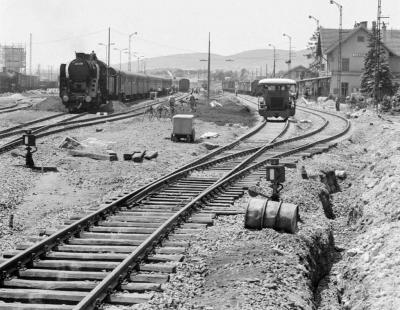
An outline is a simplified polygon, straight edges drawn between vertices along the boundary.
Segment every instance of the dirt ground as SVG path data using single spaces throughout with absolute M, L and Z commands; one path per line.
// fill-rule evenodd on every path
M 354 113 L 352 135 L 327 153 L 299 162 L 297 169 L 287 169 L 287 181 L 282 196 L 285 201 L 296 203 L 300 209 L 299 231 L 292 235 L 268 229 L 253 231 L 243 229 L 243 215 L 219 217 L 213 226 L 203 230 L 192 242 L 185 259 L 162 293 L 155 293 L 150 303 L 129 307 L 129 309 L 320 309 L 328 310 L 351 309 L 400 309 L 399 276 L 400 264 L 400 212 L 398 203 L 400 196 L 400 138 L 400 122 L 398 117 L 387 115 L 379 117 L 373 111 L 367 110 Z M 0 250 L 6 250 L 36 234 L 38 229 L 54 227 L 70 216 L 126 190 L 133 190 L 207 152 L 202 144 L 173 143 L 169 140 L 171 121 L 151 121 L 145 118 L 128 120 L 76 130 L 39 140 L 39 151 L 33 156 L 38 165 L 58 166 L 59 172 L 40 174 L 19 166 L 23 158 L 13 158 L 6 154 L 0 155 L 1 188 L 0 199 Z M 226 120 L 220 125 L 214 124 L 215 112 L 200 105 L 195 127 L 199 134 L 209 131 L 217 132 L 221 135 L 209 142 L 224 144 L 247 131 L 247 125 L 254 124 L 255 116 L 239 106 L 229 109 L 234 116 L 227 114 L 223 108 L 218 108 Z M 57 147 L 67 134 L 91 145 L 92 149 L 103 150 L 108 147 L 117 152 L 120 161 L 112 162 L 73 157 Z M 316 179 L 302 180 L 299 169 L 303 164 L 310 175 L 322 170 L 343 170 L 346 174 L 345 179 L 338 179 L 340 191 L 330 194 L 331 212 L 329 216 L 321 204 L 319 193 L 327 188 Z M 122 160 L 122 152 L 145 149 L 159 152 L 159 158 L 139 164 Z M 245 209 L 249 199 L 247 195 L 234 204 Z M 14 214 L 14 228 L 9 227 L 9 215 Z M 247 121 L 236 124 L 245 116 Z M 200 113 L 202 108 L 210 113 Z
M 214 225 L 195 237 L 184 261 L 163 292 L 156 295 L 149 303 L 135 306 L 129 309 L 322 309 L 327 310 L 356 309 L 400 309 L 400 300 L 398 291 L 399 277 L 399 204 L 400 185 L 399 178 L 400 122 L 398 118 L 386 115 L 379 117 L 372 111 L 354 113 L 352 136 L 339 144 L 329 152 L 300 162 L 297 169 L 289 169 L 282 198 L 286 201 L 298 204 L 301 218 L 298 232 L 294 235 L 277 232 L 271 229 L 252 231 L 243 228 L 244 216 L 219 216 Z M 317 179 L 305 180 L 301 178 L 299 169 L 303 164 L 311 177 L 320 171 L 344 171 L 347 177 L 337 179 L 340 190 L 330 194 L 329 213 L 322 205 L 318 195 L 319 190 L 327 188 Z M 248 197 L 244 197 L 235 205 L 245 208 Z
M 46 137 L 37 141 L 38 151 L 34 155 L 35 165 L 57 167 L 58 173 L 45 173 L 35 172 L 23 167 L 24 159 L 11 157 L 9 153 L 0 155 L 0 251 L 12 248 L 18 243 L 25 241 L 29 236 L 36 235 L 38 230 L 60 225 L 63 220 L 122 192 L 136 189 L 161 176 L 166 174 L 208 152 L 199 138 L 202 133 L 209 132 L 219 133 L 218 137 L 205 140 L 214 144 L 223 145 L 245 133 L 250 128 L 230 121 L 242 119 L 246 124 L 254 126 L 257 121 L 257 115 L 253 112 L 242 113 L 242 106 L 235 103 L 226 101 L 222 108 L 212 109 L 208 107 L 200 100 L 195 122 L 196 134 L 196 143 L 173 143 L 170 139 L 172 124 L 169 119 L 157 120 L 150 120 L 146 117 L 140 117 L 88 127 Z M 66 136 L 73 137 L 87 146 L 83 150 L 104 154 L 107 149 L 111 149 L 117 153 L 119 161 L 100 161 L 83 157 L 71 157 L 67 151 L 58 147 Z M 7 113 L 1 116 L 1 121 L 5 128 L 22 122 L 52 114 L 48 111 L 28 111 Z M 137 150 L 158 151 L 158 158 L 151 160 L 144 160 L 143 164 L 123 160 L 123 153 L 129 153 Z M 210 113 L 220 120 L 220 125 L 208 121 Z M 44 101 L 43 108 L 53 110 L 49 102 L 55 99 Z M 8 226 L 11 213 L 14 217 L 13 227 Z M 24 153 L 22 146 L 18 152 Z

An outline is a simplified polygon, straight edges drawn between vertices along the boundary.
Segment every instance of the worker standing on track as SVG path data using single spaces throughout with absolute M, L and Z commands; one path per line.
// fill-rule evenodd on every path
M 196 100 L 193 94 L 194 93 L 192 93 L 189 98 L 189 100 L 190 108 L 192 112 L 196 112 Z
M 172 95 L 171 95 L 168 100 L 170 109 L 171 116 L 173 116 L 175 113 L 175 97 Z

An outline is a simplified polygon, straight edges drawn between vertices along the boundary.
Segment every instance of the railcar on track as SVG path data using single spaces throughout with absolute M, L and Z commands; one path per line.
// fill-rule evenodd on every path
M 137 73 L 125 72 L 108 66 L 103 62 L 97 59 L 95 54 L 76 53 L 76 58 L 68 64 L 61 64 L 60 69 L 60 81 L 59 94 L 64 104 L 70 112 L 95 111 L 102 105 L 106 104 L 108 100 L 116 99 L 123 100 L 143 98 L 148 97 L 151 92 L 156 92 L 161 95 L 167 94 L 172 86 L 172 80 L 168 78 Z
M 274 78 L 273 78 L 259 80 L 257 89 L 260 94 L 258 98 L 258 108 L 259 114 L 265 118 L 275 118 L 275 121 L 286 121 L 291 116 L 295 116 L 296 106 L 296 102 L 298 95 L 297 83 L 295 80 Z
M 178 84 L 178 88 L 180 92 L 188 92 L 190 87 L 190 80 L 185 78 L 183 78 L 179 80 Z

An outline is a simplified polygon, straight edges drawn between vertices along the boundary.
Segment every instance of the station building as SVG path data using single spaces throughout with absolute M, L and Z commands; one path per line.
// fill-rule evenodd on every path
M 326 96 L 330 94 L 338 95 L 338 88 L 341 87 L 341 94 L 345 97 L 355 92 L 359 92 L 361 87 L 361 79 L 364 67 L 364 58 L 368 51 L 368 35 L 370 31 L 366 22 L 356 23 L 353 29 L 342 29 L 342 63 L 341 86 L 337 85 L 338 69 L 339 35 L 339 29 L 324 28 L 320 28 L 319 38 L 322 54 L 322 62 L 319 73 L 317 78 L 304 79 L 299 83 L 301 87 L 310 89 L 312 94 L 316 96 Z M 391 71 L 394 76 L 394 82 L 400 83 L 400 30 L 388 30 L 384 25 L 382 28 L 382 40 L 386 55 Z

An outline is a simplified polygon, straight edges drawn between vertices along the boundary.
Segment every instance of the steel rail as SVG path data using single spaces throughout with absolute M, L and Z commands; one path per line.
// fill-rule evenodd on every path
M 33 106 L 33 104 L 30 104 L 29 106 L 29 104 L 25 107 L 14 108 L 10 109 L 6 110 L 7 109 L 3 110 L 0 110 L 0 114 L 2 114 L 16 111 L 21 110 L 27 109 Z
M 1 106 L 0 111 L 14 108 L 15 107 L 19 104 L 15 103 L 14 104 L 8 107 L 2 107 Z
M 0 265 L 0 276 L 5 278 L 22 266 L 26 264 L 34 258 L 38 257 L 71 236 L 78 233 L 83 229 L 91 225 L 100 219 L 115 211 L 120 204 L 129 203 L 134 200 L 137 200 L 145 196 L 165 184 L 188 174 L 194 170 L 209 166 L 212 163 L 208 162 L 202 164 L 199 162 L 204 161 L 202 157 L 197 163 L 191 163 L 189 167 L 182 167 L 170 174 L 161 178 L 130 193 L 92 213 L 52 235 L 46 238 L 40 242 L 27 249 Z M 256 129 L 249 132 L 240 137 L 240 141 L 235 141 L 228 146 L 235 145 L 247 137 L 259 131 L 265 124 L 263 121 Z M 280 136 L 287 130 L 288 122 L 283 130 L 275 139 Z M 231 154 L 226 158 L 233 158 L 236 154 Z M 223 158 L 215 160 L 215 163 L 222 161 Z M 236 156 L 241 156 L 243 152 L 239 152 Z M 210 154 L 206 154 L 206 160 L 208 159 Z M 250 151 L 246 150 L 243 154 Z
M 274 158 L 287 156 L 304 150 L 318 144 L 327 142 L 345 134 L 350 129 L 350 122 L 345 120 L 347 124 L 344 130 L 333 136 L 321 139 L 289 151 L 283 152 L 274 156 L 269 157 L 261 162 L 252 165 L 233 174 L 229 174 L 218 181 L 209 187 L 167 220 L 127 257 L 110 273 L 83 299 L 79 303 L 72 308 L 75 310 L 84 310 L 95 309 L 113 290 L 117 288 L 120 283 L 133 269 L 145 256 L 155 245 L 177 225 L 180 220 L 188 216 L 193 210 L 201 206 L 203 201 L 212 195 L 216 191 L 246 174 L 266 164 L 270 159 Z M 324 128 L 326 127 L 327 123 L 325 123 Z
M 108 122 L 111 122 L 125 119 L 139 116 L 144 114 L 146 111 L 135 113 L 133 112 L 145 108 L 151 105 L 155 105 L 160 104 L 166 102 L 166 100 L 156 102 L 146 106 L 138 108 L 133 111 L 123 112 L 107 116 L 102 116 L 89 119 L 81 120 L 70 121 L 60 122 L 35 129 L 32 133 L 35 134 L 54 127 L 63 126 L 67 126 L 67 127 L 56 129 L 51 131 L 36 135 L 36 138 L 40 138 L 51 135 L 57 133 L 70 130 L 72 129 L 86 127 Z M 0 154 L 1 154 L 23 144 L 22 138 L 18 138 L 0 146 Z M 183 98 L 188 95 L 184 95 L 180 98 Z

